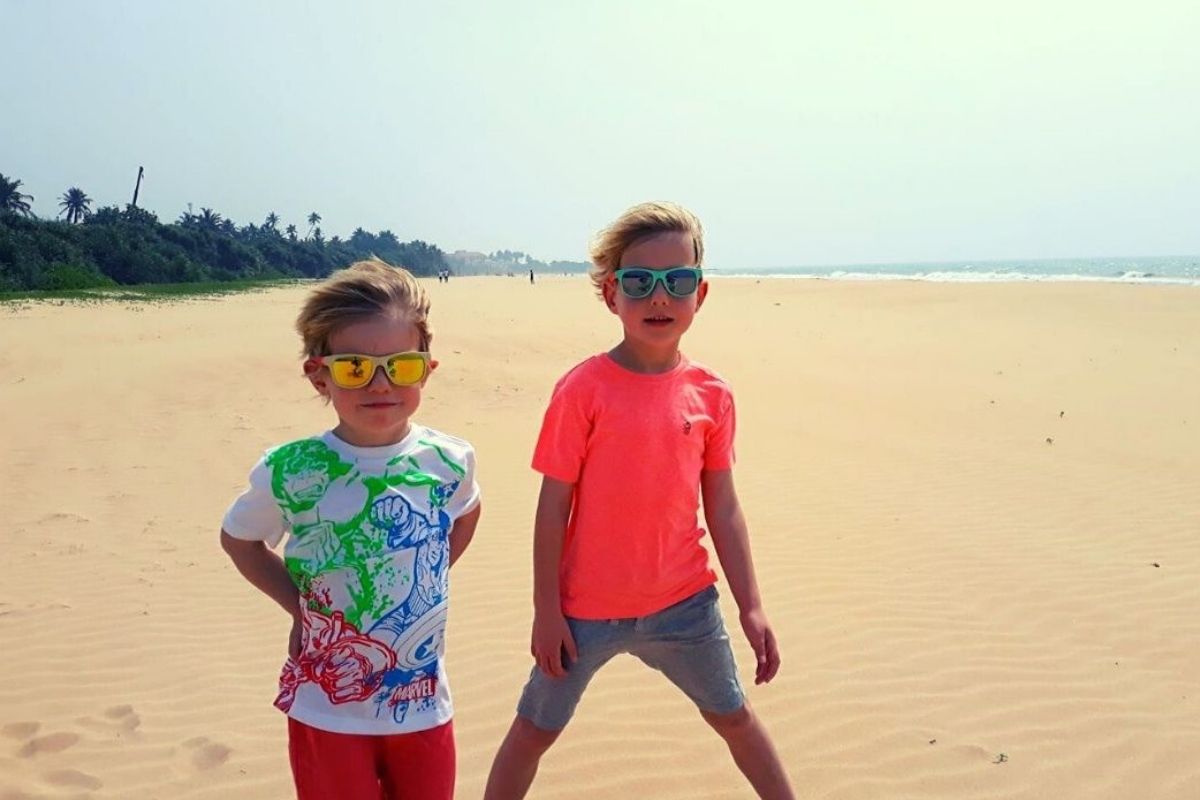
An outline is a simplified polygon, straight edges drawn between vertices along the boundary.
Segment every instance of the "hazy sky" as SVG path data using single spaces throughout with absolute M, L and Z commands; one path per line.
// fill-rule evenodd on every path
M 584 260 L 589 235 L 634 201 L 666 197 L 691 206 L 706 223 L 711 266 L 742 267 L 996 258 L 1200 254 L 1200 4 L 1196 0 L 1124 2 L 858 0 L 683 2 L 612 0 L 425 2 L 85 2 L 0 0 L 6 63 L 0 74 L 0 173 L 22 180 L 38 214 L 52 217 L 64 189 L 79 185 L 100 204 L 129 202 L 138 165 L 147 169 L 140 204 L 171 221 L 192 202 L 246 223 L 275 211 L 304 230 L 308 211 L 319 211 L 326 235 L 346 235 L 358 225 L 457 249 L 520 249 L 543 259 Z

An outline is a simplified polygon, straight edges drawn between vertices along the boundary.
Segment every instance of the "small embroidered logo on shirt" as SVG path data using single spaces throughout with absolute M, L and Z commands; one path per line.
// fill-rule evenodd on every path
M 685 419 L 683 423 L 683 432 L 685 435 L 690 433 L 692 428 L 692 424 L 690 420 Z

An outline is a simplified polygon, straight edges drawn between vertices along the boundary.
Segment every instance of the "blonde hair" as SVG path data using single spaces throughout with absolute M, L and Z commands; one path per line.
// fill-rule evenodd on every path
M 296 321 L 296 329 L 303 342 L 303 356 L 310 357 L 328 354 L 328 342 L 333 333 L 344 327 L 382 314 L 399 313 L 408 319 L 418 330 L 421 351 L 429 351 L 432 335 L 428 322 L 430 302 L 425 290 L 409 271 L 373 257 L 356 263 L 334 273 L 309 294 Z
M 641 203 L 629 208 L 612 223 L 598 232 L 593 238 L 589 249 L 592 266 L 589 270 L 589 276 L 598 294 L 602 294 L 602 288 L 608 277 L 618 268 L 624 251 L 640 240 L 664 233 L 676 232 L 690 234 L 693 243 L 696 266 L 702 265 L 704 251 L 702 226 L 698 217 L 686 208 L 675 203 L 663 201 Z

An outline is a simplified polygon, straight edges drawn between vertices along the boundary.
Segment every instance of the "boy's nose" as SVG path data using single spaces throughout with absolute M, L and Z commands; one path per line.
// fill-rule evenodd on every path
M 387 391 L 390 387 L 390 381 L 386 373 L 386 368 L 382 367 L 376 367 L 375 371 L 366 388 L 371 391 Z

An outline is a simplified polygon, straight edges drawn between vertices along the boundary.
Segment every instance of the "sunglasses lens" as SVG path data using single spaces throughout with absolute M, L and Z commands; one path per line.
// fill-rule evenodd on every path
M 622 273 L 620 280 L 621 291 L 627 296 L 633 298 L 639 298 L 646 297 L 652 292 L 655 280 L 653 274 L 645 270 L 627 270 Z
M 390 358 L 387 364 L 389 378 L 397 385 L 410 385 L 418 383 L 425 377 L 427 370 L 427 363 L 423 357 L 410 354 L 405 354 Z
M 668 272 L 665 279 L 666 288 L 670 294 L 679 297 L 683 297 L 691 294 L 697 290 L 699 279 L 695 270 L 678 269 Z
M 368 384 L 373 376 L 374 372 L 374 365 L 369 361 L 351 356 L 334 359 L 328 366 L 332 379 L 339 386 L 346 388 L 359 388 Z

